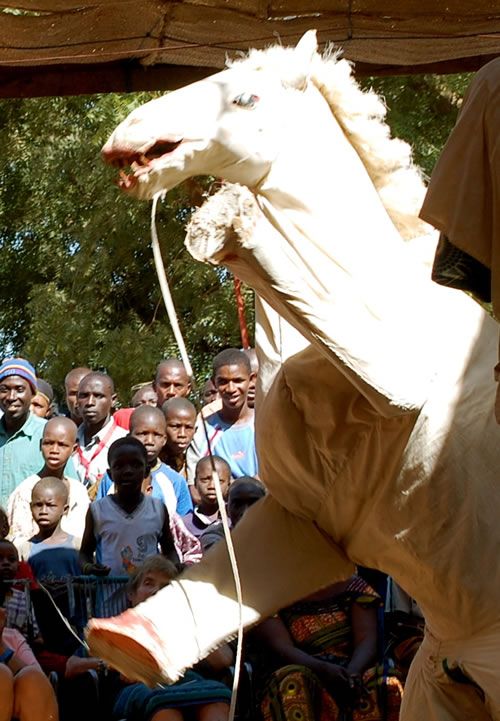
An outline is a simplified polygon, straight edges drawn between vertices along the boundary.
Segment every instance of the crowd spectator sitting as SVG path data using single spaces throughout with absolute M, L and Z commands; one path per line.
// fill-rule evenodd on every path
M 6 627 L 7 613 L 5 608 L 0 607 L 0 721 L 10 721 L 14 718 L 20 721 L 58 721 L 59 717 L 57 701 L 54 691 L 48 679 L 43 672 L 27 642 L 18 630 Z

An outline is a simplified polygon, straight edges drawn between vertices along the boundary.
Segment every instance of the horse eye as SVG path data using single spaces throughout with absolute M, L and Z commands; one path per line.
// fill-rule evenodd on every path
M 256 103 L 259 101 L 259 97 L 253 94 L 247 93 L 243 93 L 233 98 L 233 104 L 242 107 L 251 108 L 255 107 Z

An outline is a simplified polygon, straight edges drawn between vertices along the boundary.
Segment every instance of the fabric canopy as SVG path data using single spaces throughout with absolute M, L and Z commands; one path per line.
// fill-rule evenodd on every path
M 287 44 L 294 43 L 307 29 L 316 28 L 321 45 L 333 42 L 343 47 L 346 57 L 356 61 L 359 72 L 366 74 L 473 70 L 500 53 L 500 4 L 495 0 L 393 0 L 196 0 L 14 0 L 0 11 L 0 96 L 9 97 L 177 87 L 222 67 L 227 57 L 278 41 Z

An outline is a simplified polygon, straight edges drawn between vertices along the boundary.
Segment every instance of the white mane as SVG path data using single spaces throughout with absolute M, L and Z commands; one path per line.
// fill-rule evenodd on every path
M 339 52 L 330 48 L 322 55 L 315 53 L 308 78 L 304 76 L 303 58 L 292 48 L 273 46 L 264 50 L 251 50 L 246 58 L 227 63 L 229 66 L 243 64 L 251 70 L 270 71 L 278 74 L 284 85 L 301 90 L 309 79 L 322 94 L 348 139 L 359 155 L 390 217 L 403 238 L 408 239 L 429 233 L 429 227 L 417 217 L 426 191 L 420 171 L 413 163 L 411 148 L 405 141 L 391 137 L 390 128 L 385 121 L 386 107 L 382 99 L 373 90 L 363 91 L 353 77 L 351 64 L 347 60 L 339 58 Z

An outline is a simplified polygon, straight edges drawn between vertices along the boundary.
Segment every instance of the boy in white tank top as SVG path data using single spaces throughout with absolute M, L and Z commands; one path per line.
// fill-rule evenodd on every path
M 177 565 L 179 561 L 170 529 L 168 511 L 162 501 L 144 494 L 141 487 L 146 474 L 147 458 L 146 451 L 142 443 L 134 438 L 127 436 L 116 441 L 110 446 L 108 454 L 109 472 L 115 487 L 114 493 L 96 501 L 89 507 L 81 549 L 83 568 L 85 574 L 122 576 L 131 574 L 147 557 L 161 553 Z

